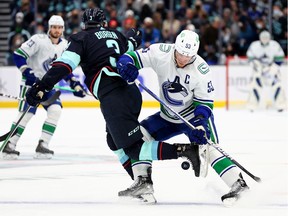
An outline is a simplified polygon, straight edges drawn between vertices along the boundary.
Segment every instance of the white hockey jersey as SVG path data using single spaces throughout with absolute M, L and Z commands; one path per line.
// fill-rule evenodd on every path
M 41 79 L 51 67 L 51 63 L 59 57 L 60 57 L 62 53 L 63 53 L 67 46 L 67 40 L 62 38 L 58 44 L 53 44 L 48 35 L 46 34 L 35 34 L 28 40 L 22 44 L 17 53 L 21 52 L 21 55 L 25 57 L 27 61 L 27 66 L 33 70 L 34 74 L 37 78 Z
M 212 84 L 212 77 L 210 69 L 207 63 L 199 56 L 197 56 L 193 63 L 188 65 L 183 68 L 177 68 L 176 65 L 174 55 L 174 44 L 166 44 L 160 43 L 151 45 L 149 48 L 136 51 L 136 59 L 135 65 L 137 65 L 141 68 L 146 67 L 150 67 L 157 73 L 160 93 L 160 98 L 166 102 L 170 107 L 188 120 L 194 117 L 193 113 L 195 106 L 200 103 L 212 109 L 213 109 L 214 95 L 214 88 Z M 178 123 L 183 123 L 172 113 L 161 105 L 161 116 L 168 121 Z
M 265 46 L 261 45 L 261 43 L 259 39 L 258 41 L 254 41 L 249 47 L 247 51 L 247 57 L 250 59 L 257 59 L 264 65 L 271 65 L 273 62 L 278 61 L 282 61 L 285 56 L 284 52 L 279 43 L 273 40 L 270 40 L 268 44 Z

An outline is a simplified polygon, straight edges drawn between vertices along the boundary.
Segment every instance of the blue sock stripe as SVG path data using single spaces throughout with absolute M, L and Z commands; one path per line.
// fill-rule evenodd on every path
M 229 170 L 236 167 L 234 164 L 232 165 L 231 165 L 221 172 L 219 175 L 221 177 Z

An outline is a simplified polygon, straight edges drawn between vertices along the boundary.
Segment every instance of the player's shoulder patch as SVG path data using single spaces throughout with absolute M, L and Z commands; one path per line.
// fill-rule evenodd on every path
M 199 64 L 197 68 L 201 74 L 207 74 L 209 71 L 210 70 L 208 64 L 204 62 L 203 62 Z
M 172 45 L 170 44 L 165 44 L 163 43 L 159 45 L 159 50 L 166 53 L 170 52 L 171 48 L 172 50 Z

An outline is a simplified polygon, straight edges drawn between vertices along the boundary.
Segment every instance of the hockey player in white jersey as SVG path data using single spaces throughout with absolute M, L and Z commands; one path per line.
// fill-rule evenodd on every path
M 30 87 L 35 83 L 37 79 L 41 79 L 49 69 L 54 60 L 61 55 L 67 46 L 67 41 L 63 38 L 64 26 L 64 22 L 61 16 L 53 15 L 48 22 L 49 28 L 47 34 L 35 34 L 27 41 L 22 44 L 14 53 L 14 60 L 16 65 L 22 74 L 22 79 L 20 87 L 20 92 L 19 96 L 22 98 Z M 48 106 L 44 106 L 44 108 L 47 112 L 47 117 L 43 124 L 41 133 L 34 158 L 41 159 L 50 159 L 54 153 L 53 151 L 49 149 L 48 145 L 54 133 L 61 114 L 62 105 L 60 99 Z M 31 107 L 27 114 L 26 113 L 17 129 L 17 133 L 9 139 L 3 150 L 2 155 L 3 159 L 17 159 L 20 153 L 20 152 L 16 150 L 16 145 L 30 119 L 36 114 L 37 107 Z M 82 85 L 72 75 L 65 79 L 76 92 L 74 92 L 74 96 L 84 97 L 85 93 Z M 28 106 L 29 105 L 25 102 L 20 101 L 18 107 L 19 113 L 15 122 L 13 122 L 12 127 L 13 128 L 16 122 Z M 45 96 L 49 97 L 55 93 L 54 89 Z
M 209 139 L 218 145 L 218 138 L 214 122 L 213 110 L 214 94 L 214 88 L 212 82 L 212 73 L 207 63 L 197 54 L 200 45 L 198 34 L 189 30 L 183 30 L 176 38 L 175 44 L 166 44 L 162 43 L 150 45 L 148 48 L 126 53 L 120 57 L 117 63 L 117 67 L 120 74 L 128 83 L 134 81 L 139 74 L 138 70 L 144 67 L 150 67 L 154 70 L 158 77 L 160 94 L 160 98 L 197 128 L 203 129 Z M 214 148 L 204 145 L 199 151 L 201 162 L 201 172 L 200 176 L 206 177 L 207 173 L 205 166 L 208 162 L 219 176 L 227 185 L 231 190 L 220 198 L 225 203 L 233 202 L 237 200 L 242 192 L 248 189 L 248 187 L 242 176 L 238 167 L 229 159 L 225 157 Z M 143 133 L 148 139 L 165 140 L 180 134 L 185 134 L 189 139 L 191 143 L 195 142 L 195 138 L 191 133 L 191 129 L 172 113 L 162 105 L 160 111 L 141 122 Z M 126 190 L 119 192 L 119 194 L 129 196 L 133 190 L 139 190 L 142 186 L 136 183 Z M 128 157 L 127 160 L 121 162 L 127 164 Z
M 247 52 L 247 56 L 252 67 L 252 78 L 250 86 L 250 92 L 247 107 L 252 111 L 266 105 L 267 101 L 271 99 L 273 107 L 279 111 L 283 111 L 286 107 L 286 102 L 287 104 L 285 93 L 281 85 L 281 81 L 280 66 L 285 56 L 284 52 L 279 43 L 271 39 L 270 33 L 267 31 L 262 31 L 259 35 L 259 40 L 253 42 L 249 47 Z M 265 96 L 265 91 L 263 90 L 267 87 L 271 89 L 271 97 L 269 95 Z

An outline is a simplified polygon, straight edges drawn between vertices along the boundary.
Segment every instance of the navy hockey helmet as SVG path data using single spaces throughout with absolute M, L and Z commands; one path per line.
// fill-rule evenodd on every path
M 82 21 L 85 25 L 85 28 L 91 27 L 95 27 L 99 25 L 102 26 L 104 26 L 106 22 L 106 18 L 104 14 L 103 10 L 102 10 L 98 8 L 90 8 L 85 10 L 82 16 Z

